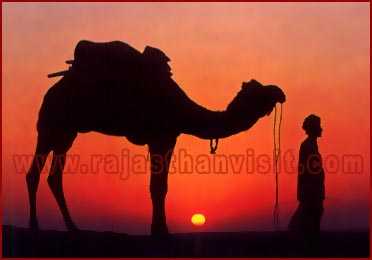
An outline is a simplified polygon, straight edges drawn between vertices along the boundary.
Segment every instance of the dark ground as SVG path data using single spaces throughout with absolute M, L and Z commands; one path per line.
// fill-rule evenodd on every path
M 370 235 L 369 230 L 363 231 L 333 231 L 323 232 L 318 250 L 312 252 L 301 247 L 298 240 L 285 231 L 277 232 L 240 232 L 218 233 L 192 233 L 174 234 L 169 240 L 156 240 L 144 235 L 140 236 L 109 232 L 83 231 L 77 235 L 71 235 L 64 231 L 56 231 L 42 230 L 37 237 L 33 237 L 28 229 L 6 226 L 2 226 L 2 251 L 3 257 L 370 257 Z

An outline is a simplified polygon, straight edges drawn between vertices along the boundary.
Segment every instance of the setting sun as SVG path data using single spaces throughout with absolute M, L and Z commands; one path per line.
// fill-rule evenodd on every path
M 191 222 L 196 226 L 201 226 L 205 224 L 205 220 L 206 220 L 204 215 L 202 214 L 194 214 L 191 219 Z

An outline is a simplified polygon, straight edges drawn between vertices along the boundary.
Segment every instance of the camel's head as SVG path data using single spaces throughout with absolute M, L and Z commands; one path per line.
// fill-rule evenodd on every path
M 269 115 L 271 113 L 277 102 L 283 103 L 287 100 L 284 93 L 278 86 L 272 85 L 264 86 L 256 80 L 252 79 L 251 81 L 242 83 L 242 89 L 234 99 L 229 105 L 227 109 L 231 111 L 237 112 L 242 115 L 253 114 L 258 113 L 259 116 Z

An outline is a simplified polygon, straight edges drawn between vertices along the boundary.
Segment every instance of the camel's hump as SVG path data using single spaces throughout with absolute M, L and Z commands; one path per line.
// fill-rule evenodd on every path
M 79 68 L 92 69 L 94 68 L 100 70 L 103 68 L 116 70 L 125 69 L 129 74 L 131 70 L 137 70 L 139 69 L 143 71 L 147 69 L 151 70 L 154 73 L 163 73 L 167 75 L 171 75 L 171 69 L 168 64 L 170 60 L 168 56 L 161 50 L 147 45 L 143 53 L 140 52 L 128 44 L 120 41 L 102 42 L 94 42 L 87 40 L 81 40 L 76 46 L 74 53 L 74 65 Z
M 140 52 L 128 44 L 120 41 L 102 42 L 94 42 L 86 40 L 82 40 L 78 42 L 75 48 L 74 54 L 74 58 L 76 63 L 94 63 L 98 61 L 103 61 L 116 63 L 117 62 L 129 61 L 133 61 L 141 58 L 141 52 Z

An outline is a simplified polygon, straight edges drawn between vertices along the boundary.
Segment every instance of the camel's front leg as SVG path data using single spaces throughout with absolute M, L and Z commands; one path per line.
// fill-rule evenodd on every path
M 166 139 L 161 139 L 157 141 L 150 144 L 149 145 L 151 160 L 151 169 L 150 190 L 152 202 L 153 209 L 151 231 L 151 236 L 168 236 L 169 234 L 166 222 L 165 207 L 165 199 L 167 192 L 167 182 L 169 165 L 173 151 L 176 142 L 176 138 L 168 138 Z

